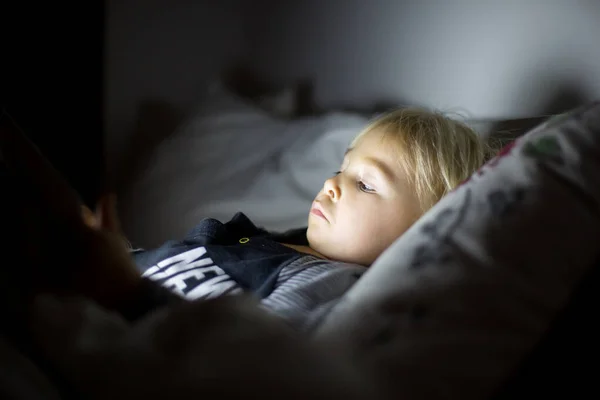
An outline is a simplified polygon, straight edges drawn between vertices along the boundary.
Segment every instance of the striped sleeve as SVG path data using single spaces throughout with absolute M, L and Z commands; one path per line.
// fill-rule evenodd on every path
M 319 259 L 312 256 L 305 256 L 291 263 L 280 271 L 275 288 L 270 295 L 262 300 L 262 306 L 269 311 L 280 317 L 294 329 L 300 331 L 307 331 L 319 320 L 362 275 L 367 270 L 363 266 Z

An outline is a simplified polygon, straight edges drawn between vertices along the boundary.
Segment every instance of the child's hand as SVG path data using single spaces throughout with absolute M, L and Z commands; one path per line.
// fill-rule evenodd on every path
M 3 186 L 3 228 L 7 234 L 3 250 L 8 258 L 13 257 L 19 262 L 9 270 L 20 287 L 11 290 L 26 298 L 40 292 L 74 294 L 86 296 L 110 308 L 118 307 L 136 288 L 142 279 L 127 250 L 119 230 L 114 204 L 110 197 L 103 198 L 95 212 L 83 211 L 79 198 L 69 185 L 17 128 L 4 118 L 0 118 L 0 149 L 6 170 Z
M 120 236 L 124 245 L 128 250 L 131 246 L 121 230 L 117 212 L 116 209 L 116 197 L 113 193 L 108 195 L 102 196 L 97 205 L 95 211 L 90 210 L 86 205 L 82 205 L 81 210 L 84 223 L 89 227 L 96 230 L 104 230 Z
M 136 289 L 141 277 L 130 256 L 127 243 L 120 231 L 113 200 L 107 196 L 101 199 L 93 212 L 85 206 L 78 206 L 80 210 L 79 220 L 62 219 L 57 215 L 37 217 L 37 213 L 28 219 L 25 232 L 33 248 L 29 255 L 27 262 L 32 280 L 34 293 L 40 291 L 73 295 L 81 295 L 96 300 L 99 304 L 112 309 L 118 308 Z
M 106 306 L 118 305 L 133 291 L 141 278 L 129 255 L 128 248 L 128 243 L 121 231 L 116 209 L 115 195 L 105 195 L 99 201 L 94 212 L 84 205 L 81 207 L 83 224 L 90 230 L 82 236 L 86 239 L 82 247 L 88 249 L 89 253 L 82 256 L 91 262 L 90 267 L 82 270 L 76 284 L 88 293 L 80 292 L 88 295 Z

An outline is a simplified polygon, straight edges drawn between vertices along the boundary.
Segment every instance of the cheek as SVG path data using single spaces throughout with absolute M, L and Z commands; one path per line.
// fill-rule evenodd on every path
M 344 210 L 344 217 L 336 227 L 338 237 L 345 243 L 349 243 L 353 245 L 360 246 L 361 244 L 373 241 L 373 236 L 379 236 L 381 233 L 381 228 L 388 224 L 389 226 L 389 219 L 384 215 L 380 215 L 377 211 L 377 206 L 370 207 L 363 205 L 360 207 L 355 207 L 349 210 Z
M 393 221 L 393 223 L 390 222 L 382 224 L 381 235 L 387 240 L 389 245 L 396 239 L 404 234 L 414 223 L 418 218 L 420 213 L 408 207 L 394 210 L 389 212 L 389 221 Z
M 413 224 L 416 218 L 411 211 L 395 205 L 387 207 L 383 204 L 376 204 L 371 207 L 365 207 L 363 213 L 355 214 L 353 221 L 345 227 L 345 230 L 352 232 L 355 239 L 376 247 L 386 247 L 399 237 Z

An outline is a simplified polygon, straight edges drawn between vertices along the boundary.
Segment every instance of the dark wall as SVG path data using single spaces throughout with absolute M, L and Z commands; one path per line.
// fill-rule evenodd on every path
M 128 150 L 140 122 L 141 114 L 149 104 L 160 102 L 167 104 L 184 113 L 190 112 L 201 98 L 206 83 L 216 78 L 222 70 L 251 50 L 246 44 L 248 29 L 254 22 L 253 15 L 248 12 L 256 9 L 256 0 L 107 0 L 106 5 L 106 63 L 105 134 L 108 168 L 120 169 L 129 157 Z
M 98 1 L 74 3 L 38 2 L 21 1 L 3 5 L 0 27 L 2 43 L 0 61 L 0 97 L 4 112 L 9 114 L 80 193 L 88 203 L 93 203 L 105 184 L 103 177 L 104 163 L 102 125 L 104 9 L 103 3 Z

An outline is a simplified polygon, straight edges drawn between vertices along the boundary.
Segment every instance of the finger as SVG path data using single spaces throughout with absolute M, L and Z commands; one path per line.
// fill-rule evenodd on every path
M 98 203 L 96 214 L 100 227 L 104 230 L 114 233 L 121 233 L 120 224 L 116 207 L 116 195 L 112 194 L 108 194 L 103 196 Z
M 82 213 L 82 217 L 85 224 L 89 227 L 94 229 L 98 229 L 99 228 L 99 224 L 96 216 L 87 206 L 83 205 L 81 207 Z

